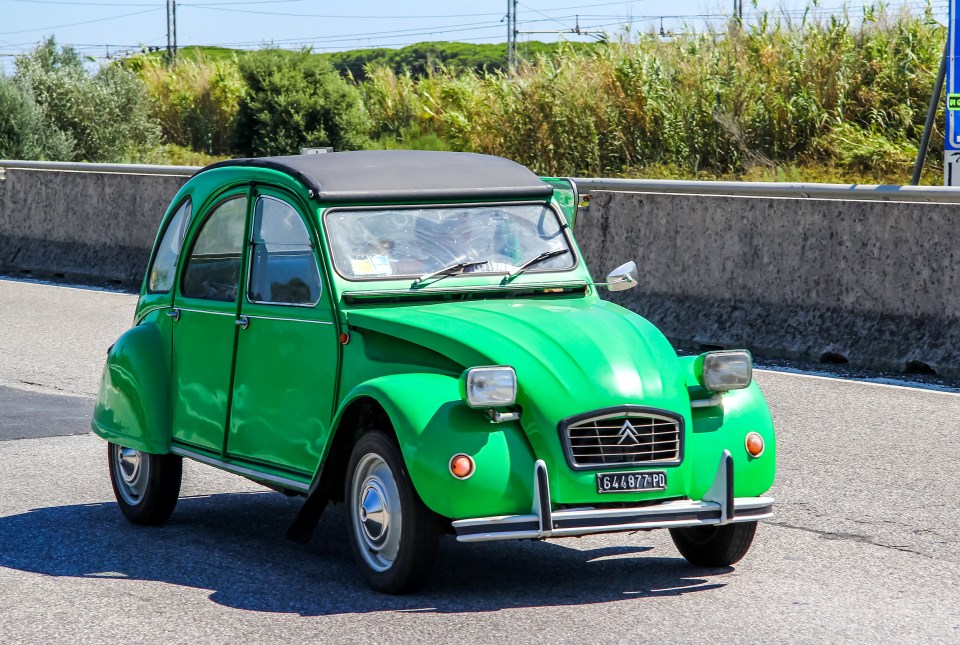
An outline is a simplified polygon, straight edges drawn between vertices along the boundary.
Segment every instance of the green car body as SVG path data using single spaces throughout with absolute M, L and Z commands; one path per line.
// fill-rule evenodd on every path
M 749 380 L 730 390 L 710 391 L 704 384 L 703 357 L 680 357 L 661 333 L 643 317 L 602 299 L 572 235 L 578 197 L 571 181 L 529 178 L 500 158 L 451 153 L 331 153 L 325 161 L 282 158 L 228 162 L 200 171 L 181 188 L 162 221 L 132 326 L 109 350 L 93 421 L 94 432 L 133 455 L 176 455 L 202 461 L 287 492 L 327 501 L 350 500 L 348 464 L 353 446 L 371 429 L 384 433 L 399 448 L 405 473 L 423 505 L 462 540 L 537 538 L 620 530 L 754 522 L 771 514 L 772 500 L 762 497 L 774 480 L 776 443 L 771 418 L 760 389 Z M 458 271 L 422 281 L 388 273 L 405 261 L 374 254 L 338 261 L 333 235 L 358 217 L 427 218 L 477 212 L 505 227 L 519 207 L 539 210 L 541 237 L 553 214 L 560 224 L 550 244 L 565 245 L 554 269 Z M 472 408 L 464 398 L 464 370 L 482 366 L 510 366 L 516 374 L 514 402 Z M 600 417 L 626 422 L 611 445 L 612 459 L 573 448 L 571 426 Z M 299 215 L 310 242 L 289 252 L 258 239 L 270 208 Z M 646 423 L 676 431 L 676 452 L 640 464 L 616 455 L 647 442 L 634 429 Z M 276 303 L 285 291 L 271 282 L 272 297 L 253 292 L 261 271 L 286 271 L 288 264 L 306 272 L 311 289 Z M 236 251 L 202 254 L 195 245 L 199 232 L 218 208 L 226 230 L 243 240 L 199 244 Z M 323 183 L 332 159 L 346 159 L 366 181 L 333 178 L 331 191 Z M 408 190 L 388 170 L 401 165 L 427 190 Z M 457 177 L 431 192 L 430 164 Z M 601 491 L 600 474 L 630 473 L 634 479 L 605 479 L 618 489 Z M 454 475 L 453 458 L 467 455 L 466 477 Z M 490 163 L 508 173 L 492 182 L 483 174 Z M 664 473 L 663 486 L 643 482 L 643 472 Z M 759 456 L 749 454 L 747 435 L 762 440 Z M 224 262 L 237 284 L 223 287 Z M 182 229 L 180 249 L 170 222 Z M 379 587 L 399 591 L 404 585 L 390 583 Z M 370 189 L 383 179 L 389 189 Z M 345 262 L 363 273 L 351 276 Z

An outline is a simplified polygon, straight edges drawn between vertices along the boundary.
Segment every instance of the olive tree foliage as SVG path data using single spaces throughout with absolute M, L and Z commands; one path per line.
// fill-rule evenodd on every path
M 40 110 L 40 118 L 44 131 L 59 130 L 72 144 L 73 151 L 70 160 L 96 162 L 134 162 L 144 160 L 160 144 L 160 129 L 150 115 L 150 105 L 143 84 L 135 74 L 118 65 L 107 65 L 92 74 L 85 69 L 83 58 L 71 47 L 58 48 L 53 38 L 43 41 L 32 53 L 16 58 L 15 82 L 29 91 Z
M 0 75 L 0 159 L 54 160 L 73 159 L 73 142 L 65 133 L 47 123 L 44 117 L 42 108 L 36 103 L 30 90 L 13 79 Z
M 368 145 L 369 122 L 358 90 L 344 80 L 328 62 L 306 51 L 293 53 L 276 50 L 260 50 L 240 60 L 240 69 L 247 91 L 238 109 L 234 143 L 236 152 L 243 155 L 263 156 L 299 153 L 299 148 L 330 146 L 337 150 L 362 149 Z

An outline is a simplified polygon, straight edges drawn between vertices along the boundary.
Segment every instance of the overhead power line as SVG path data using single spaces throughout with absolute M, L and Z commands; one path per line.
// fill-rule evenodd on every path
M 85 2 L 74 0 L 8 0 L 6 1 L 28 4 L 58 5 L 100 6 L 117 8 L 132 7 L 152 7 L 157 8 L 158 2 L 145 3 L 147 2 L 138 3 L 128 2 L 115 3 L 105 2 Z
M 407 45 L 415 38 L 453 38 L 461 42 L 487 42 L 502 38 L 503 13 L 490 14 L 443 14 L 412 16 L 377 16 L 394 20 L 405 18 L 424 20 L 446 18 L 450 21 L 436 25 L 345 34 L 292 37 L 275 40 L 265 39 L 205 44 L 211 46 L 237 47 L 274 46 L 309 46 L 319 50 L 337 50 L 361 47 L 394 47 Z M 508 52 L 512 49 L 515 63 L 517 37 L 533 30 L 531 26 L 548 22 L 563 27 L 562 33 L 576 35 L 589 30 L 614 29 L 630 23 L 660 22 L 664 20 L 718 22 L 728 20 L 730 13 L 716 13 L 621 15 L 588 11 L 593 8 L 645 4 L 649 10 L 663 5 L 650 6 L 649 1 L 586 3 L 546 9 L 535 8 L 514 0 L 507 0 L 512 26 L 508 20 Z M 813 7 L 793 10 L 783 9 L 768 11 L 757 9 L 744 12 L 744 20 L 752 20 L 764 15 L 790 18 L 808 15 L 814 16 L 842 12 L 853 15 L 868 8 L 885 8 L 889 12 L 903 7 L 920 8 L 930 6 L 937 12 L 946 8 L 946 0 L 936 0 L 929 4 L 922 0 L 906 0 L 882 5 L 871 2 L 830 7 Z M 22 3 L 131 7 L 149 6 L 153 8 L 61 25 L 0 32 L 0 36 L 48 31 L 121 19 L 161 11 L 160 0 L 148 5 L 141 2 L 109 3 L 105 2 L 81 3 L 74 0 L 8 0 Z M 236 6 L 293 4 L 302 0 L 243 0 L 236 2 L 177 2 L 178 9 L 211 9 L 263 15 L 357 19 L 362 17 L 343 14 L 290 14 L 286 12 L 252 11 L 231 8 Z M 136 49 L 139 45 L 94 45 L 89 49 Z M 0 50 L 10 51 L 33 43 L 0 46 Z M 489 16 L 498 20 L 463 21 L 464 18 Z M 588 9 L 579 15 L 560 12 L 577 9 Z M 524 20 L 516 10 L 518 5 L 528 17 Z M 174 46 L 174 28 L 171 24 L 171 50 Z
M 188 3 L 181 3 L 181 7 L 236 13 L 285 17 L 328 19 L 370 19 L 371 15 L 324 14 L 291 12 L 261 11 L 229 8 L 211 5 Z M 407 19 L 415 20 L 424 19 L 440 19 L 474 17 L 500 17 L 500 13 L 468 13 L 466 14 L 404 15 L 387 15 L 377 16 L 377 18 L 394 20 Z
M 97 23 L 146 14 L 160 11 L 161 7 L 156 7 L 151 9 L 107 17 L 66 24 L 56 25 L 30 29 L 18 30 L 6 32 L 0 32 L 0 36 L 51 30 Z
M 99 6 L 116 7 L 123 7 L 144 6 L 157 7 L 158 2 L 129 2 L 125 1 L 119 2 L 89 2 L 78 0 L 6 0 L 9 2 L 14 2 L 28 4 L 63 5 Z M 217 6 L 238 5 L 296 3 L 303 2 L 307 0 L 247 0 L 249 1 L 210 3 L 195 3 L 195 6 Z

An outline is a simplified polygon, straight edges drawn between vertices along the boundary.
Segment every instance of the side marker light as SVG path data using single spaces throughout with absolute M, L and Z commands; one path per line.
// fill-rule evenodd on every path
M 746 450 L 751 457 L 758 458 L 764 453 L 764 442 L 762 436 L 755 432 L 751 432 L 746 435 L 745 442 L 745 446 Z
M 468 479 L 475 472 L 475 462 L 470 456 L 461 453 L 453 456 L 450 461 L 449 465 L 449 469 L 452 475 L 457 478 L 463 480 Z

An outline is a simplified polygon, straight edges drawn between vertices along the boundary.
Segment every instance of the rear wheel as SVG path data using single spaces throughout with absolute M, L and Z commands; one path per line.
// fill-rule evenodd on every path
M 108 443 L 109 470 L 114 493 L 121 511 L 130 522 L 143 525 L 159 525 L 168 520 L 177 503 L 182 477 L 182 458 L 174 455 L 157 455 Z
M 742 559 L 751 546 L 757 526 L 757 522 L 743 522 L 717 526 L 701 526 L 669 529 L 672 539 L 683 557 L 693 565 L 708 567 L 720 567 L 732 565 Z
M 431 572 L 439 536 L 438 519 L 422 502 L 411 482 L 398 447 L 387 435 L 376 431 L 362 436 L 352 451 L 347 470 L 345 484 L 349 537 L 357 562 L 370 585 L 378 591 L 395 594 L 412 591 L 423 583 Z

